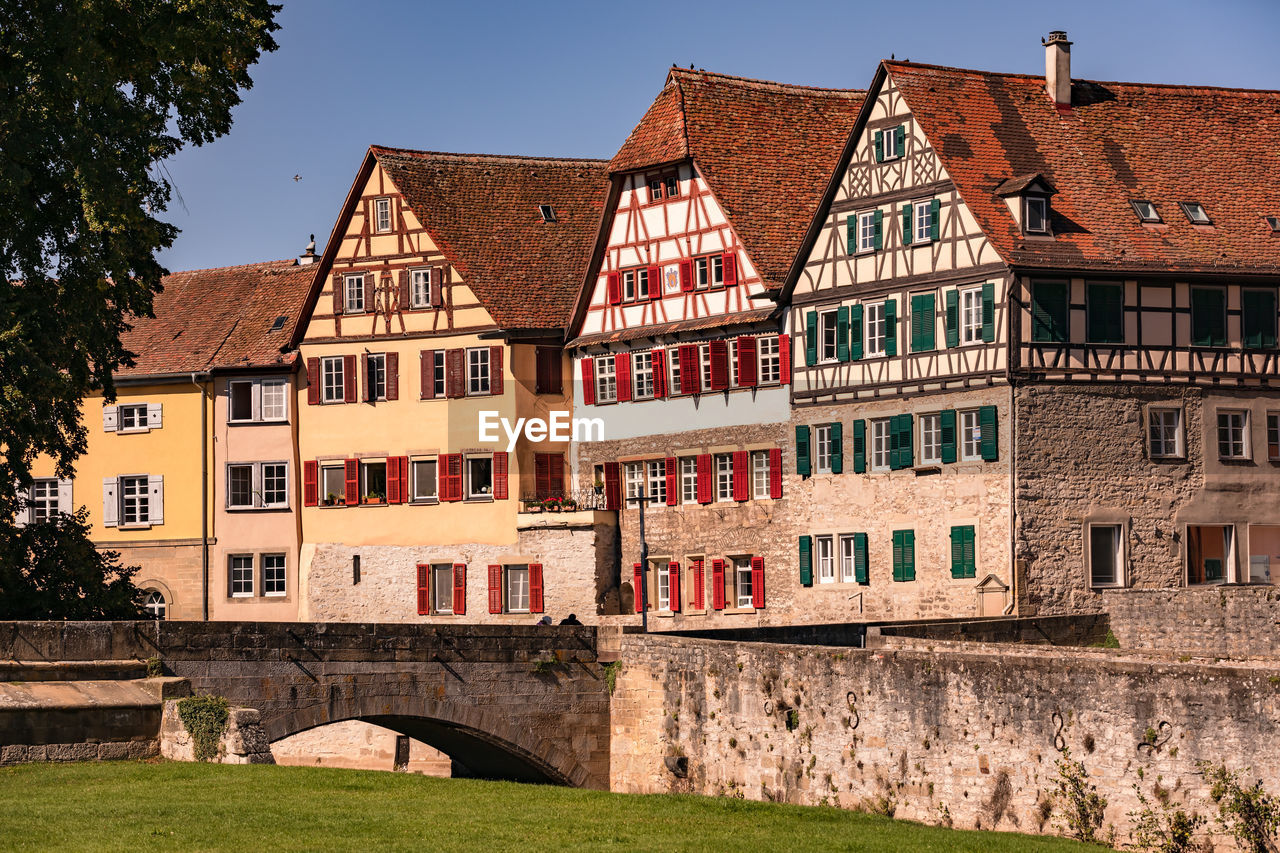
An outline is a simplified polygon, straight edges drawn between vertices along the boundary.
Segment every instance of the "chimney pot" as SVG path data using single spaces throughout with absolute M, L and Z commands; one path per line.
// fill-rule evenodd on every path
M 1060 109 L 1069 109 L 1071 105 L 1071 73 L 1070 50 L 1072 42 L 1068 40 L 1066 31 L 1051 31 L 1045 44 L 1046 78 L 1046 90 L 1048 95 Z

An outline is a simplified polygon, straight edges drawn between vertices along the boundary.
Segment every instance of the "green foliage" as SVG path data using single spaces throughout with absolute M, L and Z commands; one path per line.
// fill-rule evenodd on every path
M 1118 640 L 1112 631 L 1108 629 L 1107 633 L 1102 640 L 1096 643 L 1092 644 L 1092 647 L 1097 648 L 1119 649 L 1120 645 Z
M 622 667 L 622 661 L 618 660 L 603 665 L 603 668 L 609 693 L 611 696 L 615 693 L 617 676 Z
M 797 709 L 791 709 L 787 712 L 786 721 L 786 727 L 788 731 L 795 731 L 799 725 L 799 715 Z
M 114 399 L 113 371 L 133 361 L 119 339 L 131 315 L 148 316 L 164 270 L 155 255 L 172 244 L 179 229 L 157 218 L 168 206 L 172 190 L 162 164 L 188 143 L 202 145 L 228 133 L 241 91 L 253 85 L 248 72 L 263 51 L 275 50 L 276 8 L 266 0 L 26 0 L 4 3 L 0 38 L 0 288 L 0 541 L 8 537 L 36 456 L 48 453 L 62 478 L 72 476 L 73 461 L 86 450 L 86 429 L 80 418 L 80 400 L 100 388 L 107 400 Z
M 163 674 L 163 661 L 158 657 L 152 657 L 147 659 L 146 664 L 146 671 L 149 678 L 161 677 Z
M 533 661 L 531 670 L 534 674 L 543 675 L 552 673 L 557 668 L 561 665 L 559 660 L 553 656 Z
M 1095 785 L 1089 781 L 1089 775 L 1083 763 L 1072 759 L 1068 748 L 1064 746 L 1059 750 L 1060 756 L 1055 762 L 1058 776 L 1050 793 L 1058 818 L 1054 825 L 1072 837 L 1087 843 L 1101 843 L 1100 831 L 1102 827 L 1107 800 L 1098 793 Z
M 142 594 L 131 581 L 138 567 L 122 567 L 118 552 L 96 550 L 89 538 L 88 511 L 82 507 L 74 516 L 57 515 L 49 521 L 3 531 L 4 521 L 0 516 L 0 620 L 58 619 L 89 620 L 144 618 L 141 603 Z
M 191 738 L 196 761 L 203 762 L 218 758 L 221 750 L 221 739 L 227 728 L 229 717 L 229 705 L 227 699 L 215 696 L 201 695 L 182 699 L 178 703 L 178 715 Z
M 1235 838 L 1238 848 L 1249 853 L 1274 853 L 1277 830 L 1280 826 L 1280 799 L 1266 791 L 1259 779 L 1249 788 L 1242 787 L 1241 777 L 1245 771 L 1230 771 L 1223 765 L 1202 761 L 1197 763 L 1197 769 L 1210 786 L 1210 798 L 1219 806 L 1216 821 L 1223 831 Z
M 1167 791 L 1157 788 L 1157 802 L 1154 807 L 1136 783 L 1133 787 L 1140 808 L 1127 814 L 1135 822 L 1131 835 L 1133 849 L 1147 853 L 1191 853 L 1197 848 L 1194 843 L 1195 833 L 1207 823 L 1203 816 L 1174 807 L 1169 801 Z

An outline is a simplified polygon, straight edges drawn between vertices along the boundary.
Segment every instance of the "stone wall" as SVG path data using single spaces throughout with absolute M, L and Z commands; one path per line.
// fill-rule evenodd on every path
M 1037 833 L 1055 831 L 1044 800 L 1055 779 L 1056 745 L 1067 745 L 1108 800 L 1105 818 L 1127 842 L 1136 783 L 1153 802 L 1157 783 L 1170 793 L 1171 800 L 1206 815 L 1211 812 L 1207 788 L 1195 770 L 1198 759 L 1252 768 L 1248 780 L 1260 777 L 1269 791 L 1280 792 L 1280 766 L 1268 758 L 1280 753 L 1280 662 L 1221 665 L 1137 653 L 932 643 L 919 649 L 875 650 L 747 644 L 628 634 L 622 637 L 622 664 L 613 698 L 612 787 L 621 792 L 684 792 L 889 811 L 897 817 L 937 824 Z
M 1271 586 L 1225 586 L 1158 590 L 1110 590 L 1102 594 L 1102 607 L 1108 612 L 1111 626 L 1123 649 L 1150 649 L 1233 658 L 1280 655 L 1280 591 Z
M 226 729 L 220 739 L 217 763 L 230 764 L 275 764 L 266 733 L 262 730 L 259 712 L 254 708 L 232 707 L 229 711 Z M 181 719 L 177 708 L 179 700 L 167 700 L 164 704 L 159 740 L 159 754 L 169 760 L 192 762 L 196 760 L 194 744 Z
M 128 566 L 139 566 L 140 570 L 133 579 L 134 584 L 142 590 L 158 590 L 165 598 L 168 619 L 194 620 L 201 619 L 203 614 L 202 545 L 200 539 L 128 543 L 97 543 L 98 549 L 119 551 L 122 564 Z M 212 563 L 209 571 L 214 575 L 216 568 Z M 215 540 L 211 540 L 211 554 Z

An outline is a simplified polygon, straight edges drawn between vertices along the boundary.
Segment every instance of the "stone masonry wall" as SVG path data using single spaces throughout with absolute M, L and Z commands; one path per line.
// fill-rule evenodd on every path
M 113 550 L 119 552 L 122 564 L 128 566 L 139 566 L 140 570 L 133 579 L 134 584 L 144 590 L 158 589 L 165 597 L 168 619 L 197 620 L 202 617 L 203 608 L 202 587 L 202 547 L 199 539 L 178 542 L 99 544 L 100 550 Z
M 1280 662 L 1220 665 L 1136 653 L 934 643 L 892 651 L 734 643 L 628 634 L 622 637 L 622 664 L 612 702 L 612 789 L 624 792 L 684 792 L 877 810 L 926 823 L 1037 833 L 1055 831 L 1044 799 L 1056 776 L 1057 746 L 1067 745 L 1108 800 L 1105 818 L 1127 842 L 1136 783 L 1153 802 L 1157 783 L 1170 792 L 1171 801 L 1207 815 L 1213 811 L 1195 762 L 1200 759 L 1246 768 L 1272 792 L 1280 791 L 1280 766 L 1266 758 L 1280 753 Z M 1219 837 L 1218 851 L 1235 849 Z
M 337 767 L 352 769 L 392 771 L 395 767 L 397 731 L 356 720 L 348 720 L 304 731 L 271 744 L 271 751 L 277 764 L 284 765 Z M 411 739 L 407 772 L 440 777 L 450 777 L 451 763 L 448 757 L 420 741 Z
M 1102 594 L 1102 608 L 1108 612 L 1112 630 L 1123 648 L 1157 649 L 1165 651 L 1210 655 L 1225 658 L 1280 655 L 1280 591 L 1272 586 L 1223 586 L 1207 588 L 1152 590 L 1109 590 Z

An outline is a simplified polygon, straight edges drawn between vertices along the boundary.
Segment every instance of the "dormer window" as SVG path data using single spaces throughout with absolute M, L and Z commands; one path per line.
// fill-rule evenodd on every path
M 655 202 L 661 200 L 663 196 L 663 183 L 661 179 L 655 178 L 648 181 L 649 195 L 650 202 Z
M 1191 223 L 1199 225 L 1208 225 L 1212 224 L 1210 219 L 1202 204 L 1191 202 L 1183 202 L 1179 205 Z
M 1029 234 L 1047 234 L 1049 229 L 1048 198 L 1041 196 L 1026 196 L 1024 200 L 1024 231 Z
M 552 206 L 548 204 L 539 204 L 539 212 L 543 221 L 548 223 L 557 221 Z
M 996 189 L 996 194 L 1004 199 L 1012 216 L 1020 224 L 1023 235 L 1050 236 L 1050 198 L 1058 192 L 1039 172 L 1011 177 L 1002 182 Z
M 1131 200 L 1130 203 L 1133 209 L 1143 223 L 1158 223 L 1163 222 L 1158 211 L 1152 202 L 1145 200 Z

